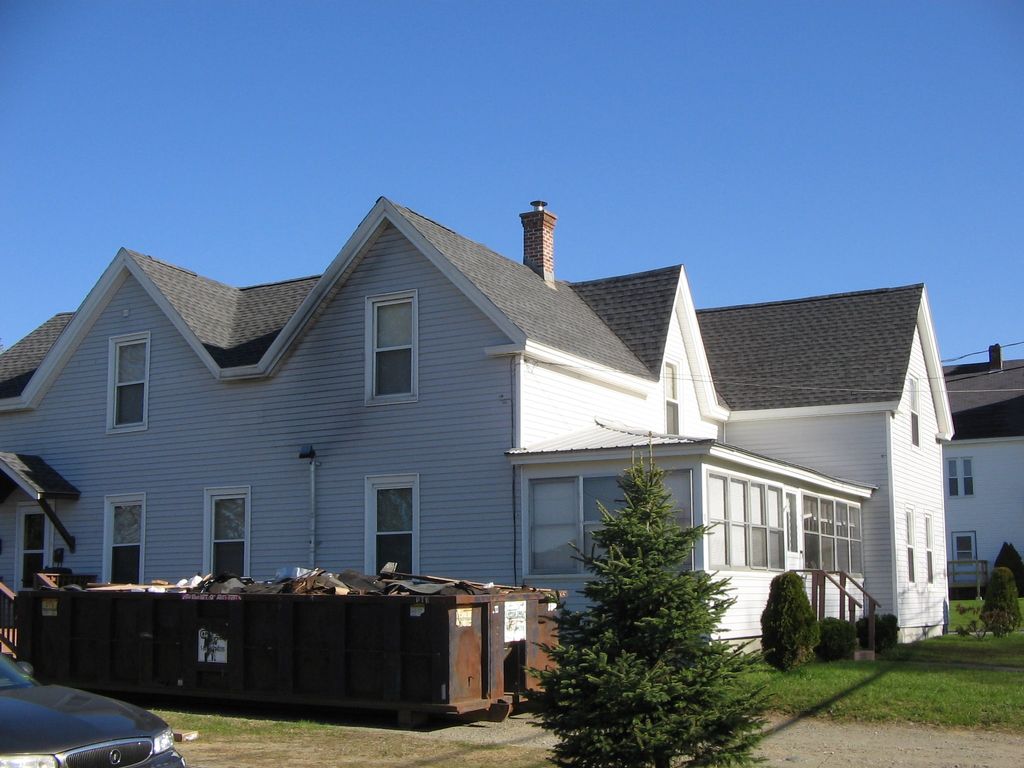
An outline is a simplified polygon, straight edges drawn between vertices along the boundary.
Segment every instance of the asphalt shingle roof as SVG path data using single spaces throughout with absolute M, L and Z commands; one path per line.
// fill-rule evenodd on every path
M 698 319 L 714 382 L 720 398 L 737 411 L 890 401 L 900 397 L 909 360 L 924 285 L 909 286 L 697 311 Z
M 531 269 L 520 262 L 511 260 L 407 208 L 396 206 L 412 225 L 485 295 L 491 302 L 531 339 L 606 365 L 616 370 L 650 379 L 652 373 L 575 290 L 573 284 L 558 280 L 553 288 Z
M 1024 434 L 1024 360 L 1005 360 L 1001 369 L 991 370 L 988 362 L 945 367 L 944 372 L 954 426 L 954 440 L 1020 436 Z
M 682 266 L 673 266 L 656 270 L 597 280 L 573 283 L 572 287 L 604 322 L 628 347 L 653 375 L 659 376 Z
M 16 397 L 22 392 L 50 348 L 73 317 L 75 313 L 65 312 L 52 317 L 0 355 L 0 398 Z
M 235 288 L 140 253 L 126 251 L 152 280 L 193 331 L 217 363 L 223 367 L 256 364 L 320 277 L 315 276 L 244 288 Z
M 0 452 L 0 463 L 5 466 L 6 470 L 0 471 L 0 475 L 6 482 L 8 473 L 13 473 L 26 485 L 33 489 L 39 495 L 45 497 L 67 497 L 78 498 L 80 494 L 77 488 L 66 480 L 39 456 L 6 452 Z

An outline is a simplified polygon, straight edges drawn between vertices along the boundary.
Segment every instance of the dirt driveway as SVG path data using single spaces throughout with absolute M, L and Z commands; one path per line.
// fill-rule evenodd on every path
M 328 734 L 297 731 L 263 739 L 256 733 L 208 737 L 180 747 L 192 768 L 277 768 L 282 765 L 301 765 L 305 768 L 328 768 L 351 765 L 464 768 L 531 768 L 544 765 L 546 753 L 554 739 L 535 725 L 530 715 L 518 715 L 501 724 L 481 723 L 437 727 L 429 730 L 407 731 L 358 725 L 339 727 Z M 774 719 L 760 751 L 771 768 L 1016 768 L 1024 767 L 1024 736 L 980 731 L 942 730 L 927 726 L 842 724 L 809 718 L 796 720 Z

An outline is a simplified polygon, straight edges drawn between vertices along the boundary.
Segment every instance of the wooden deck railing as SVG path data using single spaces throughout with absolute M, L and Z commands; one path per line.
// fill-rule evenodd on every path
M 0 652 L 5 652 L 17 656 L 17 635 L 15 611 L 15 593 L 2 582 L 0 582 Z
M 875 613 L 880 604 L 865 589 L 862 585 L 846 572 L 810 569 L 797 572 L 811 576 L 810 593 L 810 602 L 819 620 L 826 618 L 827 604 L 827 592 L 830 584 L 838 590 L 839 619 L 856 623 L 858 610 L 867 618 L 868 628 L 868 650 L 875 652 Z M 860 593 L 861 599 L 856 598 L 852 590 L 856 590 Z
M 988 584 L 988 560 L 952 560 L 947 562 L 947 575 L 949 588 L 974 588 L 976 597 L 980 597 L 982 588 Z

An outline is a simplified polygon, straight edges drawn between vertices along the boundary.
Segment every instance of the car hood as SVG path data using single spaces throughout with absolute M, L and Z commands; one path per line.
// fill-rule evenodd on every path
M 34 686 L 0 691 L 0 754 L 35 753 L 52 754 L 87 745 L 111 740 L 138 737 L 151 737 L 167 726 L 160 718 L 136 706 L 80 690 L 57 686 Z

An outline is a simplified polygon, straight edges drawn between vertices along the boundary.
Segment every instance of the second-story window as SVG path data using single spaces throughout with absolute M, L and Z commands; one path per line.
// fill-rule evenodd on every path
M 396 402 L 406 402 L 417 399 L 417 316 L 415 291 L 368 298 L 367 310 L 367 401 L 375 403 Z
M 963 495 L 964 496 L 974 496 L 973 463 L 972 458 L 954 458 L 947 460 L 947 477 L 948 495 L 952 497 Z
M 666 416 L 666 432 L 670 434 L 679 434 L 680 427 L 678 393 L 678 367 L 672 363 L 666 363 L 664 369 L 665 402 Z
M 149 333 L 111 338 L 110 343 L 108 421 L 108 429 L 114 430 L 133 429 L 144 429 L 147 423 L 148 404 L 149 346 Z
M 913 446 L 920 446 L 920 420 L 919 416 L 920 386 L 919 378 L 911 377 L 909 382 L 910 396 L 911 424 L 911 434 Z

